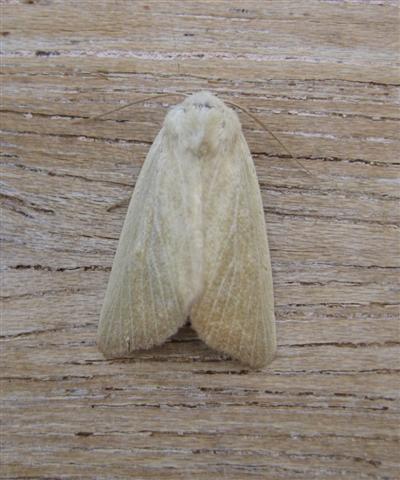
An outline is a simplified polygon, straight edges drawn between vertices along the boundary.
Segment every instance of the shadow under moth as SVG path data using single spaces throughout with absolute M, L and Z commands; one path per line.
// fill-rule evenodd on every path
M 113 264 L 100 317 L 97 344 L 106 357 L 124 357 L 139 349 L 147 349 L 163 343 L 190 319 L 192 327 L 207 345 L 254 368 L 262 367 L 272 360 L 276 351 L 276 342 L 273 291 L 270 258 L 261 196 L 253 161 L 236 113 L 223 102 L 209 92 L 199 92 L 188 97 L 169 111 L 162 127 L 150 149 L 139 176 L 128 209 Z

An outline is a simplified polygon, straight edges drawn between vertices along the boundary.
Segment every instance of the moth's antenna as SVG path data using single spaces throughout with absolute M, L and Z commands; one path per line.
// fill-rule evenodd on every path
M 233 102 L 225 100 L 225 103 L 229 105 L 237 108 L 245 113 L 266 131 L 276 140 L 279 144 L 290 156 L 293 161 L 304 171 L 309 175 L 312 176 L 314 175 L 305 167 L 302 164 L 299 160 L 297 160 L 291 152 L 275 134 L 255 115 L 246 108 Z
M 100 114 L 83 119 L 78 120 L 75 122 L 80 122 L 88 120 L 96 120 L 106 115 L 108 115 L 132 106 L 149 100 L 156 99 L 163 97 L 170 96 L 187 97 L 188 95 L 184 93 L 162 93 L 145 97 L 116 108 Z
M 77 120 L 76 123 L 81 122 L 88 120 L 96 120 L 104 116 L 121 110 L 140 103 L 153 99 L 157 99 L 163 97 L 169 96 L 188 97 L 189 95 L 182 93 L 164 93 L 160 94 L 157 94 L 145 97 L 116 108 L 100 114 L 98 115 L 92 116 L 88 118 L 82 119 Z M 129 202 L 130 196 L 106 208 L 107 211 L 111 211 L 120 207 Z

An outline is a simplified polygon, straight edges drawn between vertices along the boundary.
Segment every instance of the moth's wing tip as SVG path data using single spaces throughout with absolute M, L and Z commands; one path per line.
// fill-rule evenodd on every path
M 115 350 L 111 347 L 110 346 L 109 342 L 105 341 L 104 337 L 102 335 L 98 334 L 97 333 L 96 341 L 95 341 L 97 349 L 99 350 L 105 359 L 112 359 L 117 357 L 118 355 L 115 354 Z
M 254 356 L 249 348 L 238 351 L 237 350 L 234 345 L 229 345 L 224 337 L 220 338 L 220 336 L 210 336 L 204 333 L 203 329 L 200 325 L 192 324 L 192 326 L 201 340 L 210 348 L 225 355 L 228 355 L 242 364 L 254 369 L 260 369 L 266 367 L 275 359 L 277 351 L 276 337 L 275 336 L 269 341 L 257 346 L 258 353 Z
M 275 343 L 274 345 L 270 346 L 268 346 L 262 359 L 252 362 L 249 366 L 254 369 L 262 369 L 270 365 L 275 359 L 277 355 L 277 348 Z
M 266 345 L 263 352 L 258 352 L 258 355 L 254 358 L 253 356 L 245 355 L 231 355 L 241 363 L 250 367 L 251 369 L 258 370 L 262 369 L 268 366 L 272 363 L 276 356 L 277 351 L 276 346 Z
M 118 337 L 114 336 L 107 336 L 99 330 L 96 337 L 96 347 L 101 353 L 105 359 L 110 360 L 130 356 L 133 352 L 130 343 L 121 343 Z
M 126 337 L 124 342 L 120 342 L 119 337 L 112 337 L 110 338 L 98 332 L 96 339 L 96 347 L 106 359 L 129 358 L 136 354 L 142 353 L 161 346 L 165 344 L 178 330 L 179 328 L 165 332 L 161 335 L 144 338 L 138 338 Z

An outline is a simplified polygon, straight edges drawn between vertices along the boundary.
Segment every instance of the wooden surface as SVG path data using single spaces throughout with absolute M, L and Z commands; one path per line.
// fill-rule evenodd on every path
M 315 479 L 399 479 L 398 423 L 399 267 L 399 139 L 398 2 L 393 0 L 213 1 L 110 1 L 2 0 L 2 184 L 2 457 L 1 478 L 16 479 Z M 131 361 L 104 361 L 94 342 L 101 303 L 126 208 L 106 212 L 108 206 L 130 194 L 143 160 L 172 100 L 160 99 L 113 115 L 114 120 L 79 123 L 72 122 L 157 92 L 192 92 L 206 88 L 251 110 L 274 131 L 313 175 L 308 177 L 265 132 L 241 115 L 261 184 L 270 241 L 276 297 L 278 358 L 263 371 L 251 371 L 207 349 L 188 327 L 160 349 L 139 354 Z

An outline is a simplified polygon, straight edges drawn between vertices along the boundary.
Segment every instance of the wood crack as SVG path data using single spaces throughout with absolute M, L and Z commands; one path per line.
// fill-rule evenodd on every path
M 11 339 L 24 337 L 35 336 L 45 334 L 52 333 L 77 329 L 85 328 L 89 326 L 93 326 L 93 323 L 85 323 L 83 324 L 72 325 L 70 326 L 66 325 L 58 327 L 51 328 L 45 329 L 37 329 L 24 332 L 20 332 L 15 334 L 1 334 L 0 339 Z
M 353 349 L 362 348 L 368 348 L 387 347 L 400 346 L 400 341 L 396 341 L 392 341 L 374 342 L 316 342 L 296 344 L 297 343 L 289 344 L 279 344 L 279 347 L 296 348 L 305 348 L 322 347 L 331 346 L 339 348 L 355 348 Z
M 32 202 L 30 202 L 14 194 L 9 194 L 0 191 L 0 198 L 3 198 L 7 202 L 12 202 L 7 204 L 12 207 L 13 210 L 24 215 L 24 216 L 28 216 L 32 218 L 29 214 L 15 207 L 12 203 L 25 207 L 29 208 L 35 211 L 42 213 L 54 215 L 55 210 L 40 206 Z
M 19 163 L 7 163 L 6 166 L 18 168 L 32 172 L 43 174 L 53 177 L 59 177 L 74 178 L 82 180 L 86 182 L 90 182 L 106 184 L 114 185 L 119 186 L 126 186 L 134 189 L 134 183 L 128 183 L 110 180 L 91 178 L 87 177 L 83 175 L 72 174 L 64 172 L 58 172 L 38 167 L 33 167 L 29 166 Z
M 371 161 L 366 159 L 360 158 L 346 158 L 331 156 L 326 157 L 322 156 L 302 155 L 304 156 L 295 156 L 294 158 L 299 161 L 304 160 L 330 162 L 335 162 L 356 163 L 363 164 L 371 166 L 386 167 L 400 166 L 400 162 L 383 162 L 376 160 Z M 264 151 L 254 152 L 252 151 L 252 157 L 261 156 L 271 158 L 287 159 L 289 162 L 291 158 L 289 155 L 276 153 L 272 154 Z
M 17 135 L 30 135 L 42 137 L 43 136 L 50 137 L 63 138 L 67 138 L 83 139 L 91 141 L 108 143 L 109 144 L 121 144 L 144 145 L 150 147 L 152 144 L 152 142 L 143 140 L 137 140 L 117 138 L 106 137 L 96 136 L 91 136 L 83 134 L 52 133 L 46 132 L 39 132 L 24 130 L 19 131 L 7 130 L 2 129 L 0 133 L 3 133 Z
M 55 267 L 37 264 L 32 265 L 20 264 L 19 264 L 6 267 L 11 270 L 34 270 L 39 271 L 58 272 L 75 271 L 79 270 L 86 271 L 107 271 L 107 272 L 111 271 L 111 267 L 102 265 L 89 265 L 69 267 Z
M 332 219 L 336 223 L 345 223 L 357 225 L 367 224 L 368 225 L 378 225 L 398 228 L 400 225 L 400 223 L 379 221 L 380 220 L 370 220 L 358 218 L 359 219 L 348 217 L 340 217 L 333 215 L 308 214 L 295 212 L 283 211 L 276 208 L 264 207 L 264 211 L 267 215 L 269 214 L 273 214 L 278 216 L 296 218 L 304 218 L 332 222 Z

